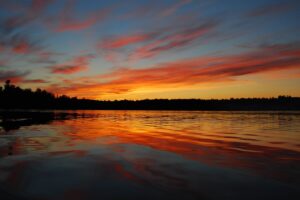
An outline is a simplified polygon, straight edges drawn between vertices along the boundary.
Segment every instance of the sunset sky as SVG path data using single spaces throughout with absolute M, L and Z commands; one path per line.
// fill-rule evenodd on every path
M 237 0 L 127 0 L 111 1 L 99 0 L 0 0 L 0 81 L 11 80 L 15 84 L 25 88 L 43 88 L 56 94 L 98 99 L 192 98 L 268 97 L 283 95 L 300 96 L 300 0 L 253 0 L 249 1 Z

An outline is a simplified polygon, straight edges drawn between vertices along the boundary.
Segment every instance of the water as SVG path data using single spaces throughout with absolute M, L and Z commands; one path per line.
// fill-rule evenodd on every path
M 296 199 L 300 199 L 300 112 L 241 112 L 155 111 L 76 111 L 76 116 L 69 110 L 70 116 L 24 126 L 0 130 L 0 194 L 6 197 L 13 196 L 13 199 L 138 199 Z

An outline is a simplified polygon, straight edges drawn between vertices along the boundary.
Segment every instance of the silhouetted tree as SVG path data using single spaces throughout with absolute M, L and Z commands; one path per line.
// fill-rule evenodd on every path
M 128 110 L 132 109 L 139 110 L 300 110 L 300 97 L 294 97 L 281 95 L 276 98 L 240 98 L 238 99 L 234 98 L 217 100 L 217 99 L 204 100 L 200 99 L 155 99 L 149 100 L 149 99 L 134 101 L 124 100 L 116 101 L 103 101 L 84 99 L 79 99 L 75 97 L 69 97 L 65 95 L 57 96 L 45 90 L 38 88 L 34 91 L 30 89 L 23 89 L 14 85 L 13 86 L 9 80 L 5 81 L 4 87 L 0 87 L 0 108 L 5 109 L 113 109 Z
M 10 86 L 10 80 L 6 80 L 5 83 L 5 87 L 4 85 L 5 90 L 9 90 Z

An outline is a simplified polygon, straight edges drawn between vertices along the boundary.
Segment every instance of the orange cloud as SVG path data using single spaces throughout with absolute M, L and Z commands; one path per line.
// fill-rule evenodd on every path
M 238 55 L 230 55 L 219 57 L 195 57 L 157 65 L 153 67 L 140 69 L 124 68 L 120 68 L 110 73 L 92 77 L 82 78 L 81 80 L 71 81 L 64 87 L 52 86 L 51 90 L 71 95 L 75 95 L 83 97 L 96 98 L 104 94 L 121 94 L 141 88 L 182 87 L 189 85 L 195 85 L 203 83 L 211 83 L 229 81 L 234 81 L 236 77 L 252 74 L 263 73 L 281 70 L 300 69 L 300 57 L 299 53 L 300 45 L 289 45 L 290 49 L 285 45 L 278 45 L 276 46 L 270 46 L 262 47 L 258 50 Z M 89 80 L 88 83 L 84 81 Z

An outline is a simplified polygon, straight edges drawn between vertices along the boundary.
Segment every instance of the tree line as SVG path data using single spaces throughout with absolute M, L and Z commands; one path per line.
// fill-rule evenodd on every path
M 55 96 L 54 94 L 41 89 L 37 89 L 34 91 L 31 89 L 23 89 L 12 84 L 7 80 L 2 88 L 0 86 L 0 108 L 3 109 L 101 109 L 130 110 L 300 110 L 300 97 L 283 96 L 283 95 L 271 98 L 242 98 L 220 99 L 156 99 L 134 100 L 123 100 L 105 101 L 86 99 L 80 99 L 76 97 L 70 97 L 65 95 L 59 96 Z

